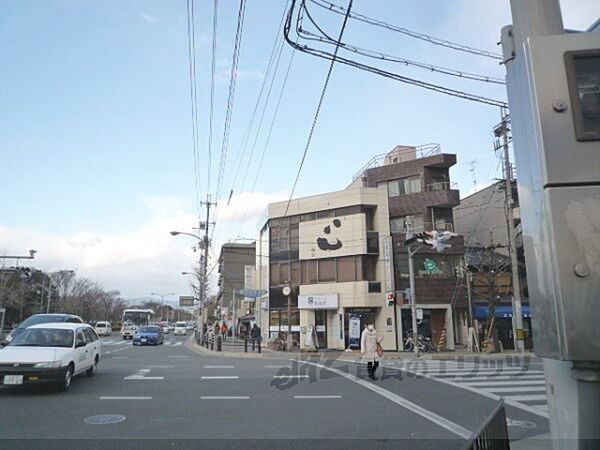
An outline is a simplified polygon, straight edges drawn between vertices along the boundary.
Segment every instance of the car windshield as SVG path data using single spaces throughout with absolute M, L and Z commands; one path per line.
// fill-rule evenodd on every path
M 74 334 L 73 330 L 48 328 L 35 328 L 33 329 L 27 329 L 13 340 L 9 345 L 12 347 L 24 346 L 22 347 L 58 347 L 71 348 L 73 345 Z
M 158 327 L 150 326 L 145 326 L 147 327 L 143 327 L 139 328 L 138 332 L 141 333 L 156 333 L 160 330 L 159 329 Z
M 106 327 L 106 324 L 102 323 L 100 323 L 96 324 L 96 326 L 97 328 L 101 328 Z
M 177 322 L 176 327 L 186 327 L 186 324 L 184 323 L 178 323 Z
M 35 315 L 30 317 L 24 321 L 19 325 L 19 328 L 27 328 L 33 325 L 45 323 L 61 323 L 67 321 L 65 320 L 71 316 L 55 315 Z

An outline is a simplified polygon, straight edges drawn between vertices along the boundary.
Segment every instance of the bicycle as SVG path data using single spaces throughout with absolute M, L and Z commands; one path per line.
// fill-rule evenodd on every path
M 436 350 L 435 346 L 432 343 L 430 338 L 425 337 L 419 334 L 417 339 L 418 343 L 418 348 L 420 353 L 424 353 L 435 352 Z M 405 351 L 414 351 L 414 341 L 411 335 L 403 341 Z

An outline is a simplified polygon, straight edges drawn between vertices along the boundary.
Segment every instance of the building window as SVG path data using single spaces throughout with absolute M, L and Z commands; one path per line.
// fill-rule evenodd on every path
M 406 233 L 406 216 L 402 216 L 400 217 L 394 217 L 390 218 L 390 233 Z M 424 227 L 423 219 L 423 215 L 418 214 L 416 215 L 412 215 L 412 227 L 413 231 L 419 232 L 423 231 Z
M 347 257 L 341 257 L 337 259 L 337 282 L 351 282 L 356 281 L 356 256 L 349 256 Z
M 336 261 L 333 257 L 329 259 L 322 259 L 318 260 L 318 282 L 336 282 Z
M 421 192 L 421 182 L 420 177 L 411 177 L 387 181 L 387 188 L 389 197 L 394 197 L 408 195 L 417 193 Z
M 277 263 L 274 263 L 270 264 L 270 283 L 268 283 L 272 286 L 279 285 L 279 266 Z
M 317 260 L 306 260 L 301 262 L 301 276 L 302 284 L 316 284 L 318 279 L 317 276 Z
M 333 210 L 326 210 L 324 211 L 318 211 L 316 214 L 316 218 L 319 219 L 330 218 L 335 217 L 335 211 Z

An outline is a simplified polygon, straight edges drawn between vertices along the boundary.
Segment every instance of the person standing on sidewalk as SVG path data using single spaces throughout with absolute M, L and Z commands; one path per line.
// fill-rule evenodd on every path
M 253 326 L 251 329 L 250 333 L 250 337 L 252 341 L 252 351 L 254 352 L 255 348 L 255 344 L 258 342 L 259 347 L 260 345 L 261 331 L 259 327 L 258 327 L 256 323 L 255 322 Z
M 379 365 L 378 345 L 383 341 L 383 337 L 378 338 L 377 333 L 373 324 L 368 324 L 366 328 L 363 331 L 361 337 L 361 355 L 364 361 L 367 361 L 368 377 L 374 380 L 376 380 L 375 373 Z
M 223 340 L 225 340 L 227 335 L 228 329 L 228 327 L 225 321 L 223 321 L 221 327 L 221 332 Z

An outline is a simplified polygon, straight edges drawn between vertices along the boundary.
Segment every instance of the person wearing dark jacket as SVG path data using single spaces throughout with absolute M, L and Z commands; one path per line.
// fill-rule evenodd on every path
M 256 341 L 257 343 L 258 341 L 258 345 L 262 345 L 260 343 L 261 334 L 261 330 L 255 323 L 251 329 L 250 333 L 250 337 L 252 341 L 252 350 L 254 353 Z

